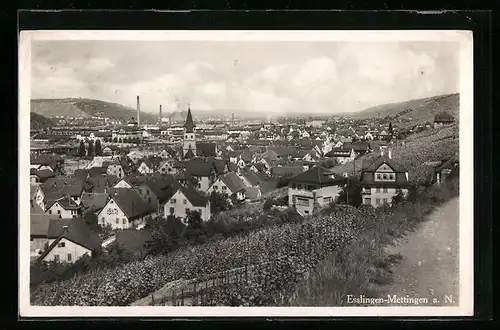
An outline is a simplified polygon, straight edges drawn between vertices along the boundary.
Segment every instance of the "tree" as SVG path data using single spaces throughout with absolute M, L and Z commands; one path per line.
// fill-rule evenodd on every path
M 337 202 L 343 204 L 351 205 L 357 207 L 362 204 L 362 194 L 361 196 L 362 189 L 361 185 L 359 181 L 355 179 L 347 179 L 345 185 L 339 195 Z
M 88 144 L 87 154 L 89 157 L 93 157 L 94 155 L 94 147 L 93 142 L 91 139 Z
M 227 195 L 213 191 L 210 195 L 210 203 L 212 214 L 217 214 L 222 211 L 225 211 L 231 209 L 231 206 L 229 202 L 228 203 Z
M 183 231 L 184 233 L 185 226 L 179 218 L 172 215 L 169 215 L 166 219 L 159 217 L 150 220 L 147 225 L 151 232 L 151 239 L 144 244 L 148 254 L 155 255 L 168 253 L 180 247 L 184 242 Z
M 80 143 L 78 151 L 78 155 L 79 157 L 83 157 L 86 156 L 86 149 L 85 144 L 83 140 L 81 140 Z
M 405 201 L 405 197 L 402 191 L 403 190 L 399 190 L 396 195 L 395 194 L 392 198 L 392 206 L 395 206 L 401 204 Z
M 187 216 L 188 224 L 185 230 L 184 235 L 186 241 L 190 244 L 201 244 L 205 243 L 207 239 L 206 234 L 206 227 L 200 215 L 199 211 L 188 211 Z
M 101 156 L 102 154 L 102 150 L 101 143 L 99 139 L 97 139 L 95 143 L 95 155 L 97 156 Z
M 390 135 L 392 136 L 393 134 L 393 129 L 392 122 L 390 122 L 389 125 L 388 130 Z

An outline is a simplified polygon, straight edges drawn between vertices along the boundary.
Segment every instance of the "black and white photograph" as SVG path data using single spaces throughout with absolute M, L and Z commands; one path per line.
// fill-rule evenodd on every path
M 20 76 L 19 143 L 19 289 L 21 316 L 465 316 L 473 314 L 473 145 L 472 32 L 451 30 L 393 31 L 46 31 L 21 31 L 19 55 Z

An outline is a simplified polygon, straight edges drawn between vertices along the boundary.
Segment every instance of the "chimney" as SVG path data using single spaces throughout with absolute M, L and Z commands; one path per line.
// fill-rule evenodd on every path
M 139 127 L 140 124 L 140 99 L 138 94 L 137 96 L 137 121 Z
M 161 127 L 162 121 L 162 106 L 160 103 L 159 112 L 159 124 Z

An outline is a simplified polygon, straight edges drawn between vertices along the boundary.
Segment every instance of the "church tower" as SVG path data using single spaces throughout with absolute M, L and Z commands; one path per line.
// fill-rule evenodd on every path
M 195 126 L 193 120 L 190 108 L 188 105 L 188 111 L 186 121 L 184 125 L 183 148 L 183 158 L 191 158 L 196 156 L 196 139 L 194 130 Z

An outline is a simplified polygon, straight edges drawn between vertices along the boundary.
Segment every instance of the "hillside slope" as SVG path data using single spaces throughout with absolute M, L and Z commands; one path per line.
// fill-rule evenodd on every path
M 136 117 L 136 110 L 119 104 L 92 99 L 76 98 L 69 98 L 65 99 L 31 99 L 31 111 L 46 117 L 62 116 L 77 117 L 103 116 L 117 120 L 127 120 L 133 117 Z M 153 122 L 157 122 L 157 116 L 145 112 L 141 112 L 141 121 Z
M 431 178 L 433 174 L 433 167 L 430 162 L 448 159 L 454 155 L 459 153 L 459 139 L 457 136 L 458 129 L 455 125 L 441 129 L 432 129 L 412 135 L 405 139 L 404 145 L 399 141 L 392 146 L 392 157 L 396 162 L 404 167 L 409 171 L 409 182 L 423 184 L 428 182 Z M 375 152 L 359 157 L 355 162 L 355 169 L 353 163 L 349 162 L 335 167 L 335 171 L 352 173 L 354 168 L 356 175 L 359 175 L 362 168 L 369 166 L 376 158 L 380 156 L 380 152 Z
M 417 124 L 422 124 L 428 121 L 433 122 L 434 116 L 440 112 L 445 111 L 451 114 L 458 120 L 459 112 L 459 94 L 448 94 L 427 98 L 412 100 L 400 103 L 392 103 L 369 108 L 353 115 L 353 117 L 361 119 L 380 116 L 380 118 L 389 116 L 393 118 L 408 120 L 414 125 Z
M 54 123 L 49 119 L 39 114 L 32 112 L 30 114 L 30 129 L 34 130 L 41 129 L 48 127 L 51 127 Z

